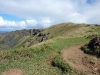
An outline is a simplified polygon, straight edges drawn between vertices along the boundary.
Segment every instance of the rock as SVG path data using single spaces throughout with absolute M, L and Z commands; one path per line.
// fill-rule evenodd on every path
M 49 33 L 48 31 L 47 35 L 51 34 Z
M 39 34 L 37 33 L 42 32 L 38 29 L 30 29 L 29 31 L 31 36 L 34 35 Z
M 41 40 L 42 43 L 44 41 L 48 39 L 47 38 L 46 36 L 43 36 Z
M 98 73 L 94 71 L 91 73 L 96 74 Z
M 94 68 L 94 71 L 97 71 L 98 69 L 99 68 Z
M 89 63 L 92 65 L 95 65 L 96 63 L 96 62 L 92 60 L 91 59 Z
M 89 52 L 92 54 L 96 54 L 94 55 L 100 56 L 100 37 L 97 36 L 92 39 L 90 41 L 87 46 L 89 48 L 90 48 L 91 51 Z
M 38 34 L 39 38 L 41 36 L 46 36 L 46 34 L 40 33 Z

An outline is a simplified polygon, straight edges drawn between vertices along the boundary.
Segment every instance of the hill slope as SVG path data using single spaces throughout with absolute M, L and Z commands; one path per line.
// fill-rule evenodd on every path
M 4 44 L 9 46 L 10 47 L 16 48 L 19 47 L 23 47 L 21 46 L 25 47 L 29 47 L 37 43 L 44 41 L 43 39 L 46 39 L 44 40 L 60 37 L 68 37 L 66 38 L 71 37 L 81 37 L 95 35 L 100 34 L 99 32 L 100 30 L 99 31 L 100 26 L 95 25 L 83 24 L 66 23 L 65 23 L 60 23 L 62 24 L 58 24 L 45 29 L 38 29 L 22 30 L 11 32 L 4 34 L 0 35 L 0 40 L 1 44 Z

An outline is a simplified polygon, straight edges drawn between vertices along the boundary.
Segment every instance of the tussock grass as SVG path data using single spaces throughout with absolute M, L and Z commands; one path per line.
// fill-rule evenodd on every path
M 73 68 L 62 59 L 61 55 L 57 55 L 59 56 L 56 56 L 52 62 L 52 65 L 56 67 L 57 67 L 63 71 L 61 72 L 67 73 L 71 73 L 72 69 Z

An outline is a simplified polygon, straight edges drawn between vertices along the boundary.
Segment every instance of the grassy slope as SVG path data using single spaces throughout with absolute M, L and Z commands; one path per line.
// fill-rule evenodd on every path
M 47 62 L 48 61 L 53 59 L 53 55 L 54 56 L 56 55 L 54 54 L 59 55 L 64 48 L 67 48 L 74 45 L 86 43 L 88 40 L 89 39 L 81 38 L 71 38 L 65 39 L 67 38 L 63 39 L 59 38 L 58 39 L 54 39 L 53 42 L 44 43 L 38 47 L 36 48 L 24 49 L 16 50 L 4 51 L 0 52 L 0 74 L 4 71 L 9 69 L 12 68 L 20 68 L 24 70 L 25 71 L 25 75 L 62 75 L 65 73 L 62 73 L 61 69 L 57 68 L 58 67 L 49 66 L 49 67 L 44 65 L 43 63 Z M 75 74 L 77 75 L 77 73 L 74 72 L 73 74 L 75 75 Z
M 95 31 L 99 33 L 100 36 L 100 26 L 96 26 L 94 30 Z
M 60 23 L 62 24 L 58 24 L 45 29 L 40 33 L 46 34 L 49 33 L 51 34 L 47 35 L 48 39 L 56 38 L 59 37 L 64 38 L 62 37 L 66 38 L 65 37 L 67 38 L 78 37 L 84 37 L 85 35 L 85 37 L 93 35 L 97 35 L 100 34 L 99 30 L 100 32 L 100 26 L 91 25 L 85 24 L 81 24 L 67 23 Z M 28 46 L 30 43 L 32 44 L 31 47 L 34 43 L 35 44 L 40 42 L 36 40 L 36 37 L 39 41 L 41 38 L 41 37 L 36 36 L 31 38 L 32 40 L 30 41 L 32 42 L 27 42 Z
M 60 37 L 81 37 L 85 36 L 94 35 L 95 33 L 95 35 L 99 33 L 100 29 L 99 30 L 100 26 L 98 26 L 90 25 L 90 26 L 86 24 L 81 24 L 67 23 L 60 23 L 62 24 L 58 24 L 45 29 L 42 31 L 40 32 L 45 34 L 49 33 L 51 34 L 47 35 L 48 39 L 50 39 Z M 1 40 L 0 38 L 1 41 L 5 36 L 9 35 L 13 36 L 14 35 L 16 36 L 9 41 L 7 42 L 11 42 L 12 40 L 16 40 L 18 41 L 14 44 L 13 48 L 16 47 L 20 47 L 24 45 L 26 46 L 24 47 L 28 47 L 33 45 L 34 44 L 39 43 L 39 40 L 41 40 L 41 37 L 38 37 L 38 33 L 36 36 L 32 37 L 30 36 L 28 32 L 25 31 L 25 33 L 22 29 L 22 31 L 17 31 L 9 33 L 2 35 L 0 35 Z
M 17 44 L 12 47 L 17 48 L 18 48 L 23 46 L 30 38 L 30 36 L 24 36 L 16 43 Z
M 3 43 L 5 42 L 1 40 L 6 36 L 1 34 L 0 35 L 0 50 L 4 50 L 9 49 L 11 48 L 7 45 Z
M 98 34 L 98 31 L 96 31 L 98 27 L 99 30 L 100 26 L 89 25 L 85 24 L 80 24 L 66 23 L 62 23 L 57 25 L 56 25 L 46 29 L 43 31 L 45 33 L 50 32 L 49 38 L 56 37 L 60 37 L 58 36 L 63 37 L 81 37 L 91 35 Z

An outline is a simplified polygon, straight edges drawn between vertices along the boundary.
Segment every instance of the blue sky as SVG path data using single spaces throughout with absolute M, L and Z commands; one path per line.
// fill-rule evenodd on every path
M 4 14 L 0 14 L 0 16 L 2 16 L 4 20 L 16 21 L 17 22 L 23 20 L 25 20 L 25 18 L 17 17 L 16 15 Z
M 87 0 L 87 3 L 90 4 L 94 3 L 98 0 Z
M 100 24 L 100 0 L 7 0 L 3 1 L 5 0 L 0 0 L 0 31 L 9 31 L 21 29 L 39 28 L 44 28 L 52 26 L 52 25 L 64 22 L 82 23 L 96 24 Z

